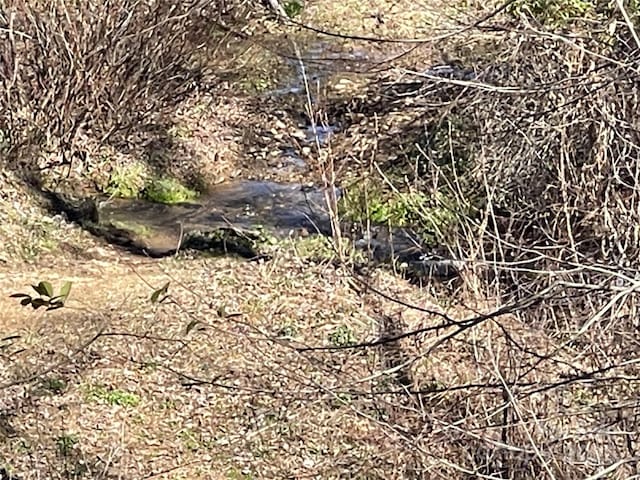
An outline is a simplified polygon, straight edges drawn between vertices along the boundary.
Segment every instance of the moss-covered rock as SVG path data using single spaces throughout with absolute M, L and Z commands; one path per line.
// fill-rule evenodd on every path
M 172 204 L 186 202 L 193 200 L 198 197 L 198 192 L 188 188 L 176 180 L 171 178 L 153 179 L 149 184 L 147 184 L 142 193 L 144 198 L 157 203 Z

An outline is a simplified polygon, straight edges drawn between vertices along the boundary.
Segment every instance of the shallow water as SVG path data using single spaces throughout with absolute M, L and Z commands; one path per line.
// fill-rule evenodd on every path
M 262 230 L 278 237 L 283 237 L 301 229 L 308 233 L 331 234 L 330 220 L 325 197 L 328 192 L 322 189 L 303 185 L 256 181 L 238 181 L 218 185 L 204 196 L 193 202 L 170 205 L 164 205 L 137 199 L 115 199 L 101 202 L 99 206 L 99 222 L 104 225 L 137 232 L 146 231 L 150 237 L 157 235 L 161 236 L 174 235 L 178 231 L 184 234 L 197 231 L 206 232 L 230 228 L 242 231 Z M 334 192 L 339 198 L 340 192 Z

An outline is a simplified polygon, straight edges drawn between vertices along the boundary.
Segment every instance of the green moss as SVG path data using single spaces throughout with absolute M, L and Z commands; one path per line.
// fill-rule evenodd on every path
M 336 258 L 336 252 L 331 243 L 330 239 L 321 235 L 309 235 L 311 236 L 295 239 L 294 246 L 297 254 L 300 258 L 307 259 L 330 260 Z
M 111 220 L 113 221 L 109 222 L 111 226 L 117 229 L 127 231 L 132 233 L 140 237 L 144 237 L 145 238 L 150 237 L 153 231 L 150 227 L 136 223 L 127 221 Z
M 156 179 L 147 184 L 143 192 L 143 197 L 151 201 L 159 203 L 170 204 L 185 202 L 195 199 L 198 195 L 197 192 L 186 187 L 176 180 L 171 178 L 163 178 L 161 179 Z
M 254 258 L 260 255 L 260 246 L 262 245 L 259 232 L 254 232 L 248 231 L 244 232 L 230 228 L 220 228 L 207 231 L 196 231 L 190 232 L 184 237 L 183 246 L 186 249 L 191 249 L 201 251 L 207 251 L 214 255 L 231 253 L 239 255 L 246 258 Z
M 478 139 L 479 130 L 470 119 L 451 111 L 446 118 L 428 124 L 424 133 L 420 135 L 398 156 L 399 160 L 384 166 L 385 181 L 370 179 L 348 188 L 340 204 L 341 217 L 364 225 L 375 224 L 396 228 L 410 228 L 421 237 L 427 245 L 441 244 L 449 241 L 467 217 L 475 215 L 483 201 L 484 193 L 473 176 L 474 166 L 474 149 Z M 438 179 L 438 189 L 434 190 L 434 179 Z
M 369 206 L 370 217 L 373 222 L 383 224 L 390 224 L 396 226 L 408 226 L 415 222 L 417 212 L 425 208 L 428 202 L 428 198 L 423 193 L 417 192 L 409 192 L 407 193 L 398 193 L 386 199 L 382 198 L 374 199 Z
M 420 191 L 400 192 L 385 191 L 378 187 L 364 188 L 360 187 L 349 190 L 341 202 L 340 209 L 341 217 L 365 225 L 369 223 L 393 227 L 410 227 L 420 234 L 426 244 L 437 244 L 447 239 L 465 216 L 472 215 L 475 209 L 471 203 L 463 203 L 455 196 L 446 192 L 425 193 Z
M 92 385 L 87 388 L 86 393 L 86 398 L 89 400 L 110 405 L 115 405 L 127 407 L 136 407 L 140 402 L 139 396 L 133 393 L 118 389 L 114 389 L 99 385 Z
M 364 185 L 350 189 L 341 201 L 340 206 L 341 216 L 350 220 L 362 223 L 369 221 L 378 224 L 402 227 L 415 224 L 420 218 L 419 213 L 429 202 L 429 198 L 422 192 L 390 192 L 371 185 Z
M 103 192 L 113 197 L 126 198 L 142 198 L 159 203 L 171 204 L 184 202 L 192 200 L 198 196 L 197 192 L 188 188 L 175 179 L 171 178 L 165 178 L 151 177 L 148 173 L 146 167 L 142 164 L 127 165 L 129 166 L 115 168 L 110 175 L 107 185 L 103 188 Z
M 146 183 L 148 177 L 145 168 L 142 164 L 135 164 L 122 167 L 117 167 L 112 171 L 107 184 L 103 191 L 110 196 L 122 198 L 138 198 Z

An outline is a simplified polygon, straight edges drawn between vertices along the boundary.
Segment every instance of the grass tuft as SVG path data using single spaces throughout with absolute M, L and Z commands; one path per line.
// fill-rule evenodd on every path
M 98 402 L 113 406 L 132 407 L 137 407 L 140 403 L 140 397 L 133 393 L 124 390 L 98 385 L 92 385 L 87 388 L 86 395 L 87 400 Z

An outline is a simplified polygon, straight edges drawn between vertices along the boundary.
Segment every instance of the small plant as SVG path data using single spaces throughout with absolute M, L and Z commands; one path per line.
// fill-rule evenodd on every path
M 111 174 L 107 185 L 103 191 L 110 196 L 122 198 L 136 198 L 140 196 L 140 193 L 144 188 L 146 181 L 146 177 L 144 166 L 140 164 L 135 164 L 124 167 L 116 167 Z
M 329 335 L 329 342 L 336 347 L 344 347 L 357 344 L 357 342 L 353 330 L 346 325 L 342 325 Z
M 336 258 L 336 252 L 331 242 L 331 240 L 324 236 L 320 235 L 310 235 L 308 236 L 295 239 L 294 246 L 297 254 L 300 258 L 314 260 L 331 260 Z
M 193 430 L 189 429 L 182 429 L 178 435 L 187 449 L 194 452 L 200 449 L 202 445 L 201 444 L 200 440 L 197 435 Z
M 81 452 L 79 448 L 80 439 L 76 434 L 70 433 L 64 433 L 56 438 L 55 442 L 58 455 L 63 459 L 64 467 L 64 478 L 71 478 L 78 479 L 84 477 L 88 472 L 88 468 L 86 464 L 81 458 Z
M 20 304 L 23 306 L 31 305 L 32 309 L 37 309 L 41 307 L 46 307 L 46 310 L 55 310 L 64 306 L 70 292 L 72 284 L 71 282 L 65 282 L 56 296 L 52 284 L 47 281 L 42 281 L 37 285 L 33 285 L 32 287 L 38 294 L 37 298 L 29 294 L 17 293 L 11 295 L 12 298 L 21 298 Z
M 179 183 L 176 179 L 166 178 L 164 179 L 157 179 L 148 184 L 143 191 L 144 198 L 157 203 L 172 204 L 191 201 L 190 200 L 197 198 L 198 194 L 197 192 L 186 187 Z
M 189 138 L 193 136 L 193 132 L 188 126 L 182 125 L 174 125 L 169 128 L 167 133 L 172 137 L 179 139 L 184 139 Z
M 240 471 L 237 469 L 233 468 L 226 472 L 226 478 L 230 480 L 253 480 L 255 477 L 249 473 L 243 472 L 245 471 Z
M 293 324 L 287 324 L 282 326 L 282 327 L 278 329 L 277 334 L 278 338 L 293 338 L 298 332 L 298 328 Z
M 587 389 L 581 388 L 577 388 L 573 393 L 573 399 L 578 405 L 583 406 L 594 406 L 595 402 L 592 392 Z
M 416 212 L 424 208 L 428 202 L 427 198 L 424 194 L 417 192 L 410 192 L 408 193 L 399 193 L 385 201 L 375 201 L 369 206 L 370 218 L 374 222 L 382 224 L 391 224 L 395 226 L 407 226 L 413 224 L 416 218 Z
M 55 377 L 49 377 L 42 380 L 41 383 L 42 388 L 47 390 L 54 394 L 59 394 L 63 393 L 66 388 L 67 384 L 63 379 Z
M 421 205 L 417 205 L 415 212 L 418 220 L 416 223 L 420 228 L 424 241 L 428 244 L 435 244 L 440 243 L 450 235 L 459 223 L 461 217 L 473 215 L 473 208 L 469 205 L 462 205 L 460 201 L 451 197 L 444 193 L 436 192 L 433 196 L 432 201 Z
M 473 153 L 473 146 L 477 143 L 478 129 L 470 120 L 455 114 L 449 114 L 445 120 L 431 123 L 426 126 L 424 135 L 419 138 L 414 146 L 405 153 L 416 163 L 419 178 L 429 173 L 435 167 L 448 178 L 461 177 L 472 167 Z
M 163 286 L 155 290 L 151 295 L 150 299 L 152 303 L 162 303 L 169 299 L 168 290 L 171 282 L 166 282 Z
M 272 82 L 267 78 L 247 78 L 240 82 L 240 87 L 245 91 L 251 93 L 261 93 L 266 91 L 272 86 Z
M 329 401 L 331 408 L 336 409 L 342 408 L 351 405 L 353 402 L 353 398 L 351 394 L 347 393 L 339 393 L 332 397 Z
M 433 201 L 425 194 L 417 191 L 408 192 L 384 193 L 375 189 L 365 192 L 356 190 L 349 198 L 345 198 L 342 207 L 346 216 L 357 222 L 364 222 L 368 220 L 376 224 L 387 225 L 397 227 L 413 226 L 419 223 L 425 211 L 432 209 L 431 205 Z
M 518 16 L 524 12 L 532 16 L 542 24 L 557 27 L 567 24 L 572 18 L 581 17 L 594 7 L 593 1 L 588 0 L 518 0 L 509 7 L 508 11 L 513 15 Z
M 290 0 L 282 4 L 285 12 L 289 18 L 293 18 L 297 16 L 301 13 L 303 9 L 303 5 L 300 1 L 296 0 Z
M 74 434 L 67 433 L 60 436 L 56 438 L 56 445 L 58 452 L 61 456 L 66 458 L 72 456 L 73 451 L 79 442 L 79 438 Z
M 194 452 L 203 449 L 210 449 L 212 445 L 212 441 L 205 438 L 203 438 L 202 434 L 197 431 L 190 428 L 185 428 L 180 430 L 178 434 L 178 438 L 180 438 L 185 448 L 189 450 Z
M 140 404 L 140 397 L 133 393 L 118 389 L 113 389 L 102 386 L 90 386 L 87 391 L 87 396 L 89 399 L 114 406 L 135 407 Z

